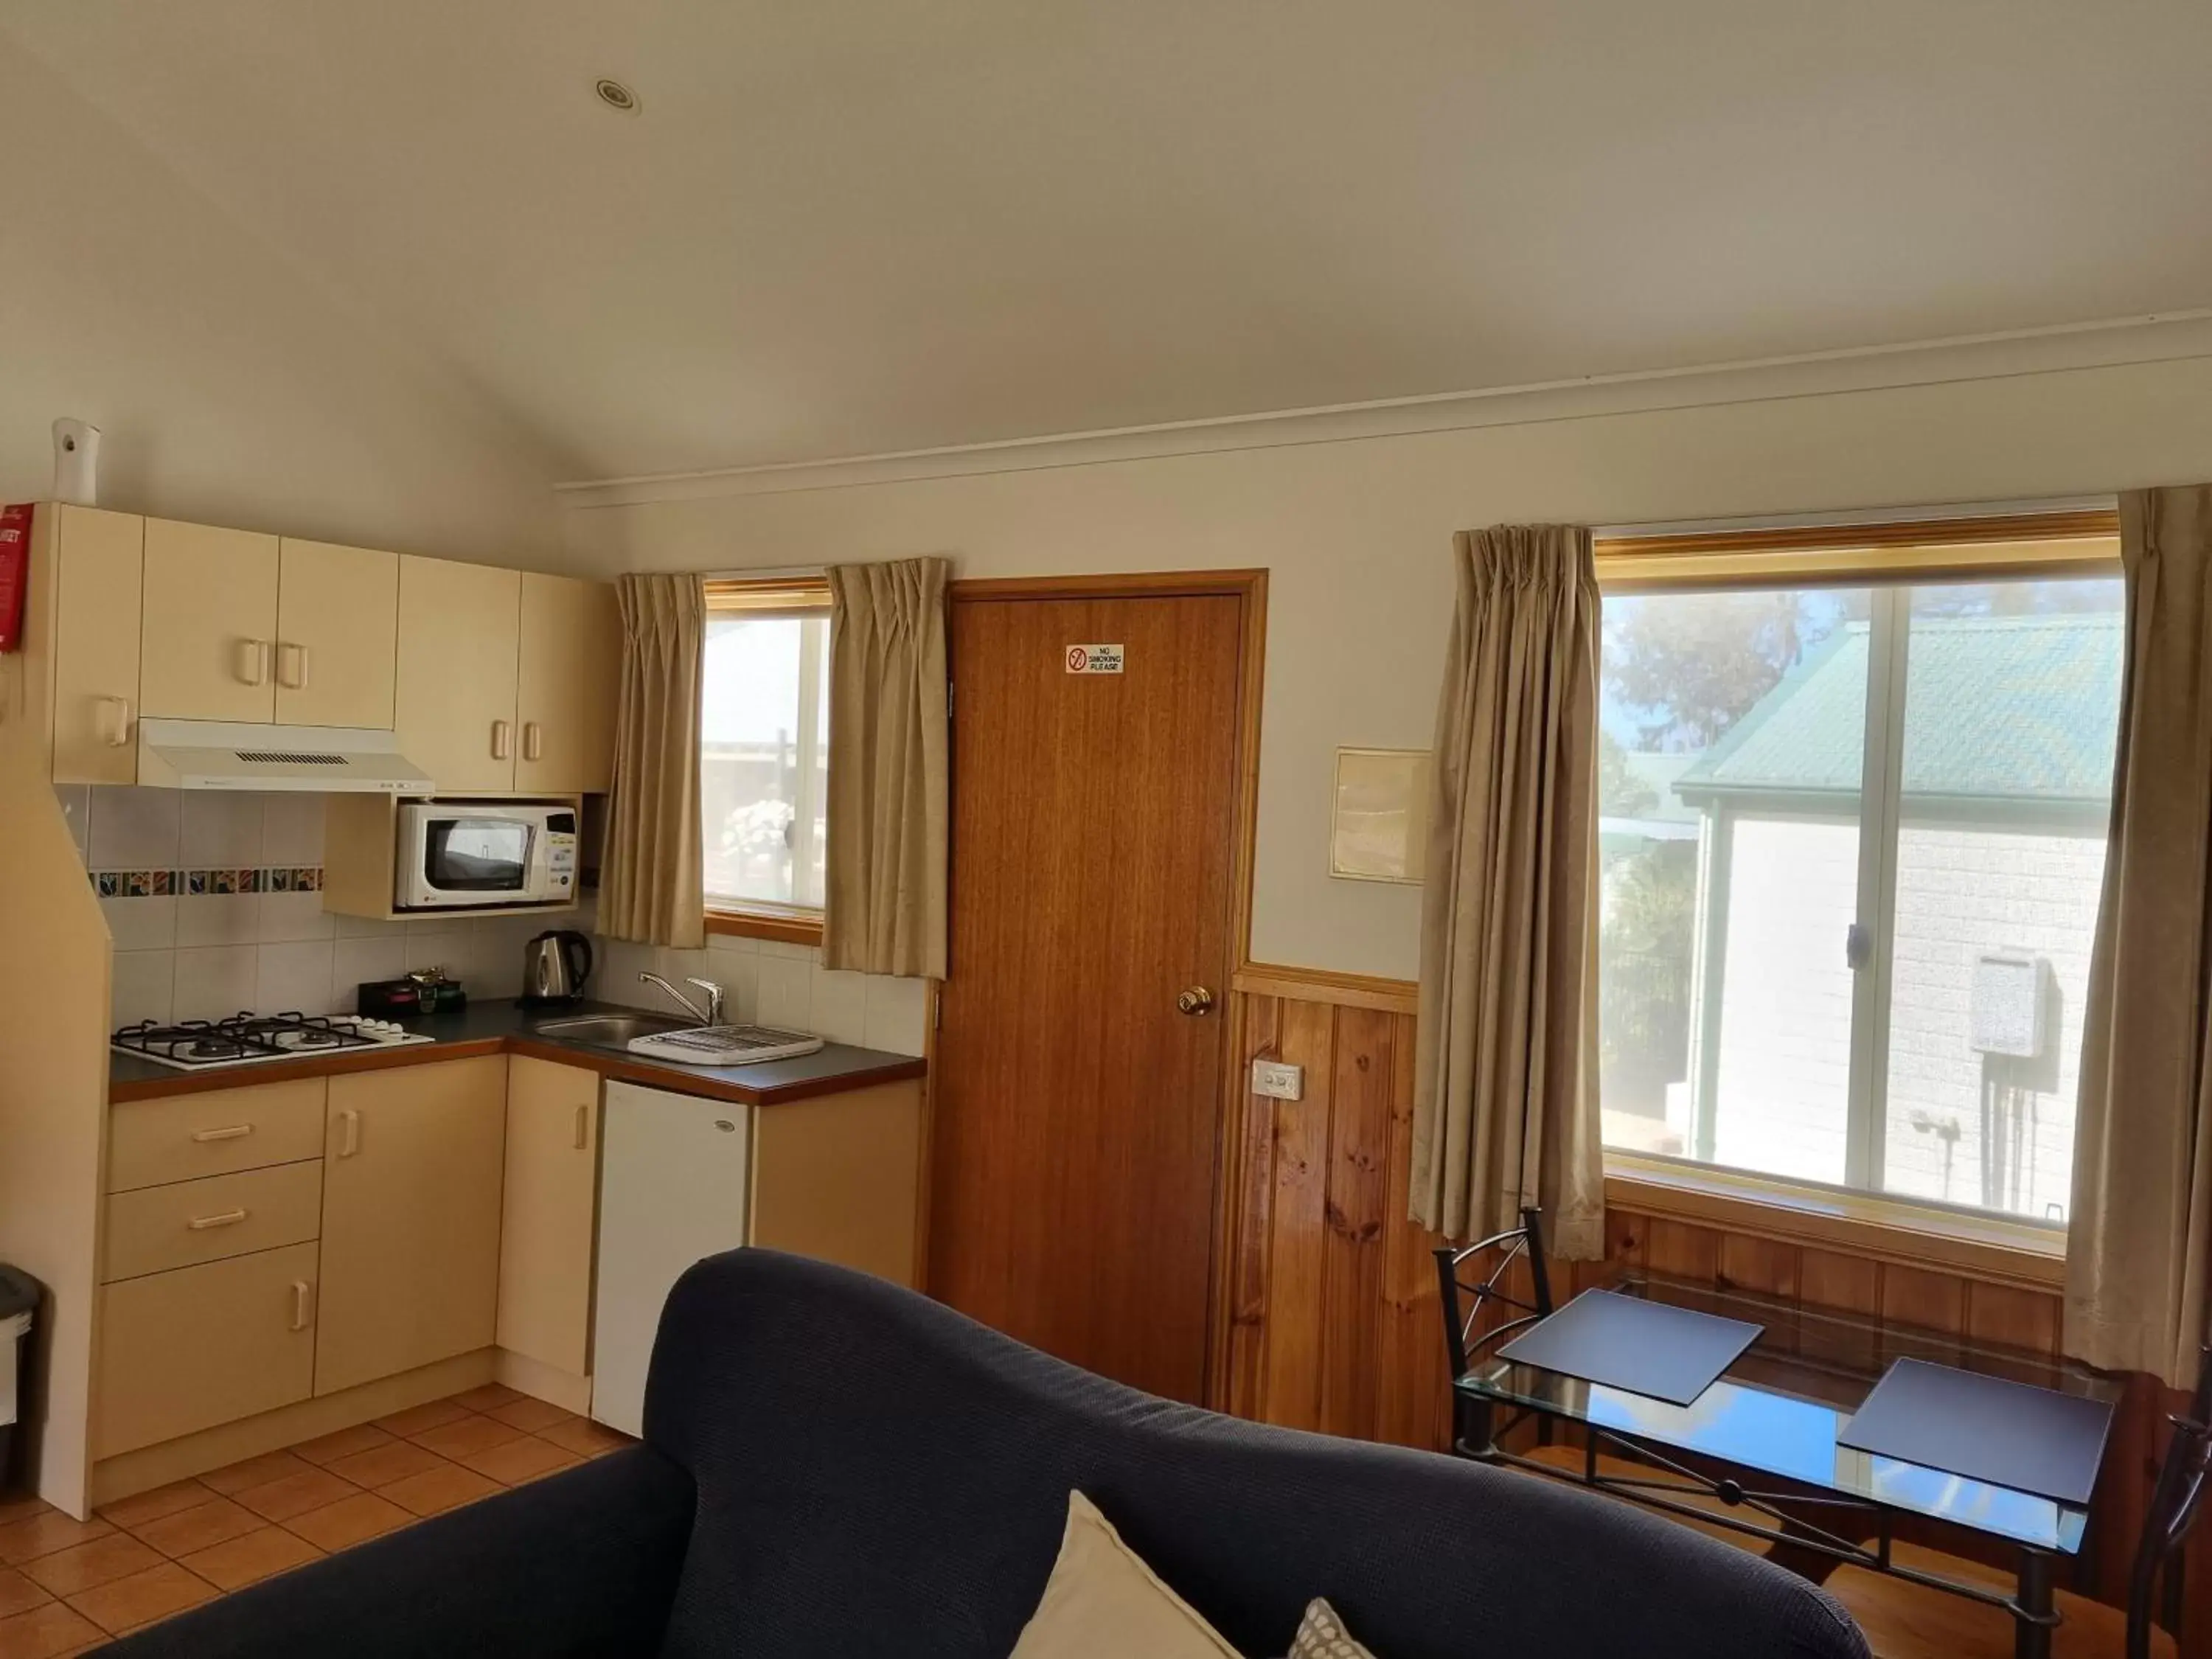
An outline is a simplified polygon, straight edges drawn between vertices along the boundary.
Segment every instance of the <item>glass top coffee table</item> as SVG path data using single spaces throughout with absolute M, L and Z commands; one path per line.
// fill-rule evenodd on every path
M 1469 1455 L 1584 1483 L 1614 1495 L 1771 1540 L 1826 1562 L 1856 1564 L 2004 1607 L 2014 1616 L 2021 1659 L 2040 1659 L 2050 1651 L 2053 1561 L 2080 1552 L 2087 1511 L 2042 1497 L 1840 1445 L 1838 1434 L 1894 1360 L 1910 1357 L 2113 1404 L 2121 1395 L 2120 1382 L 2072 1364 L 1857 1316 L 1635 1271 L 1606 1283 L 1606 1289 L 1763 1326 L 1761 1335 L 1692 1404 L 1680 1406 L 1480 1353 L 1455 1384 L 1462 1449 Z M 1899 1566 L 1891 1561 L 1891 1522 L 1899 1514 L 1931 1517 L 2019 1549 L 2019 1593 L 2009 1599 L 1986 1583 L 1954 1581 Z M 1590 1431 L 1581 1474 L 1518 1458 L 1497 1444 L 1501 1408 L 1516 1423 L 1522 1415 L 1581 1425 Z M 1601 1473 L 1596 1453 L 1607 1441 L 1650 1467 L 1633 1477 Z

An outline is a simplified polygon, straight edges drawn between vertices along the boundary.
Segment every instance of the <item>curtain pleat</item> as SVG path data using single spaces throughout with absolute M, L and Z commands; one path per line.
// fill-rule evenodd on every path
M 833 748 L 828 785 L 823 962 L 828 968 L 941 979 L 945 969 L 949 827 L 949 729 L 945 606 L 949 564 L 941 557 L 830 568 L 832 606 L 830 726 Z
M 2208 1274 L 2212 1274 L 2212 485 L 2131 492 L 2121 497 L 2122 550 L 2127 595 L 2127 649 L 2106 870 L 2086 1001 L 2067 1267 L 2064 1343 L 2067 1352 L 2103 1369 L 2150 1371 L 2176 1388 L 2192 1387 L 2207 1328 Z
M 624 635 L 614 767 L 599 911 L 599 931 L 611 938 L 695 949 L 705 941 L 701 793 L 701 691 L 705 624 L 702 585 L 696 574 L 623 575 L 617 585 Z
M 1437 723 L 1431 837 L 1425 884 L 1410 1207 L 1413 1220 L 1456 1238 L 1477 1237 L 1516 1226 L 1522 1204 L 1540 1204 L 1553 1253 L 1580 1260 L 1603 1254 L 1601 1138 L 1597 1097 L 1595 766 L 1599 602 L 1589 531 L 1567 526 L 1499 526 L 1457 537 L 1458 593 Z

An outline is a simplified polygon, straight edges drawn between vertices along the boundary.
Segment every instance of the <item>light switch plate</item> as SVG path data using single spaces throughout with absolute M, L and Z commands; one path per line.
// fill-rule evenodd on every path
M 1303 1096 L 1303 1067 L 1297 1064 L 1256 1059 L 1252 1063 L 1251 1088 L 1258 1095 L 1289 1101 L 1298 1101 Z

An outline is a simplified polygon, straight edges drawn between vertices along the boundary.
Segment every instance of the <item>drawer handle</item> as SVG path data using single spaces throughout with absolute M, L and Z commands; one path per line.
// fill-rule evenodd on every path
M 357 1110 L 347 1108 L 337 1114 L 340 1127 L 340 1141 L 338 1155 L 342 1158 L 355 1156 L 359 1149 L 359 1115 Z
M 192 1133 L 189 1138 L 194 1142 L 202 1144 L 241 1139 L 253 1133 L 254 1127 L 251 1122 L 200 1130 Z
M 310 1322 L 312 1312 L 312 1288 L 307 1281 L 296 1280 L 292 1282 L 293 1303 L 293 1316 L 289 1329 L 294 1332 L 304 1331 Z
M 588 1144 L 589 1105 L 580 1103 L 574 1109 L 574 1143 L 575 1150 L 586 1150 Z
M 189 1231 L 202 1231 L 238 1224 L 246 1220 L 250 1213 L 246 1208 L 242 1207 L 210 1216 L 190 1218 L 186 1224 Z

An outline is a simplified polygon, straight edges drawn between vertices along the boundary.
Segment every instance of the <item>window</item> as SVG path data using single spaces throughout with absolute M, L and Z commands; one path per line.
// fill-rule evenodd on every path
M 702 699 L 702 800 L 705 890 L 710 924 L 720 930 L 801 940 L 818 939 L 823 885 L 829 725 L 830 596 L 823 582 L 709 581 Z
M 2123 659 L 2124 599 L 2108 538 L 1884 550 L 1815 559 L 1753 555 L 1702 562 L 1703 580 L 1668 580 L 1668 557 L 1605 559 L 1601 772 L 1601 1085 L 1607 1145 L 1780 1177 L 2062 1224 L 2069 1198 L 2083 1000 L 2102 881 Z

